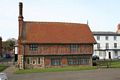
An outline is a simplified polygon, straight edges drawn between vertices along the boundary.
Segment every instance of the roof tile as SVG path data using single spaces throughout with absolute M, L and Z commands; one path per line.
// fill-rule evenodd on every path
M 26 33 L 25 31 L 26 35 L 25 33 L 26 39 L 25 37 L 25 42 L 30 43 L 94 43 L 96 42 L 90 29 L 88 25 L 87 24 L 71 23 L 55 22 L 26 22 L 28 21 L 24 22 L 25 25 L 24 26 L 26 30 L 25 29 Z

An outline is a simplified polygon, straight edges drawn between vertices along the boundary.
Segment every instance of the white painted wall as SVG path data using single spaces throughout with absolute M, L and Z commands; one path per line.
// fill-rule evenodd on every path
M 97 44 L 94 45 L 94 50 L 94 54 L 92 55 L 96 55 L 100 57 L 100 59 L 109 59 L 109 51 L 111 54 L 111 58 L 113 59 L 118 57 L 115 55 L 115 51 L 111 50 L 106 51 L 106 43 L 110 44 L 109 45 L 109 49 L 116 49 L 120 49 L 120 36 L 116 36 L 117 38 L 118 39 L 114 40 L 114 36 L 112 35 L 108 36 L 109 37 L 107 41 L 105 37 L 106 37 L 106 35 L 100 35 L 102 36 L 99 35 L 100 36 L 100 40 L 97 40 L 97 37 L 98 35 L 94 35 L 95 40 L 96 38 L 97 43 L 100 43 L 100 49 L 104 50 L 105 51 L 95 51 L 96 50 L 97 50 Z M 117 43 L 117 48 L 114 48 L 114 43 Z M 120 56 L 120 51 L 118 50 L 118 56 Z
M 15 54 L 18 54 L 18 47 L 15 47 Z

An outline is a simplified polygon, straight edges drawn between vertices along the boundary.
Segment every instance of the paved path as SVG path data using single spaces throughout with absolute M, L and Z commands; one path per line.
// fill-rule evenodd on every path
M 13 66 L 11 66 L 9 67 L 5 70 L 3 72 L 9 75 L 11 74 L 12 76 L 15 70 L 15 67 Z
M 23 74 L 13 74 L 13 73 L 15 69 L 13 65 L 12 67 L 10 67 L 3 72 L 7 73 L 7 75 L 9 79 L 10 80 L 120 80 L 120 68 L 114 69 L 116 68 L 112 69 L 104 69 L 90 70 L 78 71 L 74 71 L 58 72 L 51 72 L 39 73 Z

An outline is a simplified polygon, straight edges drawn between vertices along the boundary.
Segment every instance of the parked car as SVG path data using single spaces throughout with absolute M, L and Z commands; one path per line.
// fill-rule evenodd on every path
M 95 55 L 92 57 L 92 60 L 99 60 L 99 56 Z
M 8 80 L 7 75 L 4 73 L 0 73 L 0 80 Z
M 92 57 L 93 63 L 92 64 L 93 66 L 97 66 L 97 64 L 96 60 L 99 60 L 99 56 L 95 55 Z
M 10 54 L 6 54 L 6 58 L 11 58 L 11 55 Z
M 120 59 L 120 56 L 117 56 L 117 59 Z

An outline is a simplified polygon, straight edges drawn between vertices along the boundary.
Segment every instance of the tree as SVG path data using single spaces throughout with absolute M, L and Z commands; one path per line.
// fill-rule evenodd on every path
M 3 42 L 3 50 L 6 51 L 10 51 L 14 49 L 14 46 L 17 41 L 15 38 L 11 38 Z

